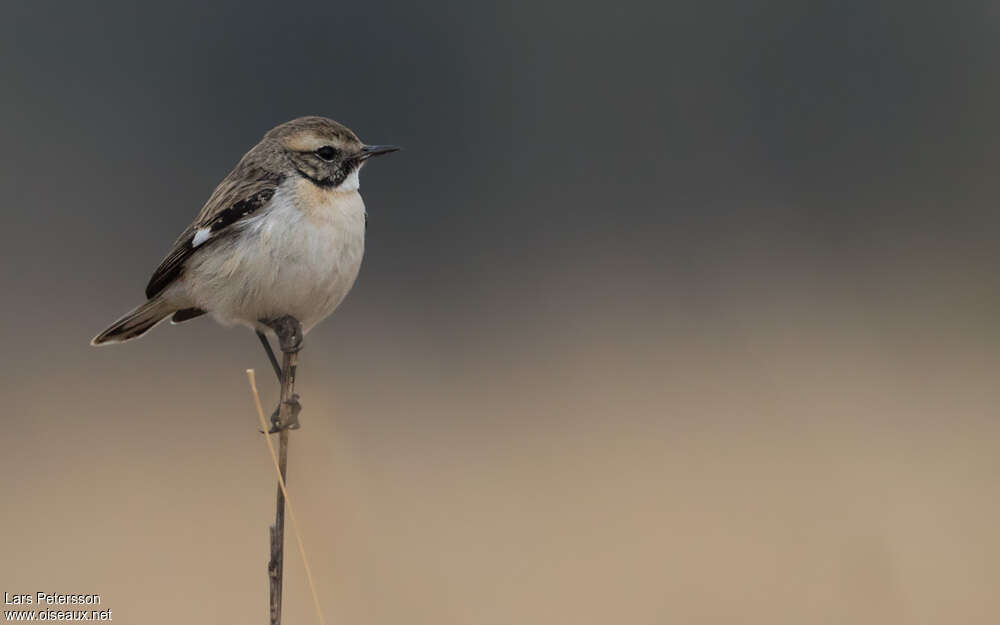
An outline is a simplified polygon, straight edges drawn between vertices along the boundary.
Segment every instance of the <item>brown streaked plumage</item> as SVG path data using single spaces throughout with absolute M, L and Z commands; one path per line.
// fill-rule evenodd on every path
M 360 263 L 364 234 L 364 206 L 358 193 L 358 171 L 369 157 L 396 150 L 391 147 L 365 146 L 351 130 L 335 121 L 320 117 L 302 117 L 273 128 L 261 139 L 217 186 L 193 223 L 183 231 L 150 279 L 146 289 L 147 301 L 93 339 L 93 344 L 119 342 L 139 336 L 169 315 L 177 323 L 208 312 L 225 324 L 238 323 L 261 329 L 261 319 L 286 315 L 299 316 L 306 330 L 333 310 L 353 284 Z

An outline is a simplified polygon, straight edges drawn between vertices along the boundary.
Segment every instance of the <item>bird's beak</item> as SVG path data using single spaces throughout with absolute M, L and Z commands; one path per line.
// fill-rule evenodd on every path
M 377 145 L 371 146 L 367 145 L 362 147 L 356 158 L 360 163 L 372 157 L 390 153 L 400 150 L 401 148 L 397 146 L 387 145 Z

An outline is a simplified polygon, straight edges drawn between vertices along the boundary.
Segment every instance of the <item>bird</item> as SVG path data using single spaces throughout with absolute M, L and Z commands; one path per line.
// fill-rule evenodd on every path
M 348 127 L 326 117 L 308 116 L 285 122 L 268 131 L 216 187 L 193 222 L 181 233 L 146 285 L 146 301 L 120 318 L 91 340 L 92 346 L 120 343 L 140 337 L 168 317 L 176 324 L 207 314 L 225 326 L 243 325 L 257 332 L 273 364 L 277 364 L 264 333 L 276 334 L 283 351 L 298 351 L 303 336 L 338 307 L 358 277 L 364 251 L 367 212 L 360 191 L 360 170 L 371 158 L 400 150 L 393 145 L 366 145 Z

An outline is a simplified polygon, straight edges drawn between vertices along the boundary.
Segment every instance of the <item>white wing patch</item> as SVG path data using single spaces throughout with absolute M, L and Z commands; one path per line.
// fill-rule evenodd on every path
M 192 240 L 192 248 L 196 248 L 202 244 L 210 238 L 211 234 L 210 228 L 206 227 L 197 230 Z

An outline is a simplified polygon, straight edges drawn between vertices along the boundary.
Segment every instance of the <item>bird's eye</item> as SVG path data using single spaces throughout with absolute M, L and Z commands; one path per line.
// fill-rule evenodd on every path
M 326 161 L 333 161 L 337 154 L 337 150 L 330 146 L 324 146 L 316 150 L 316 155 L 322 159 Z

